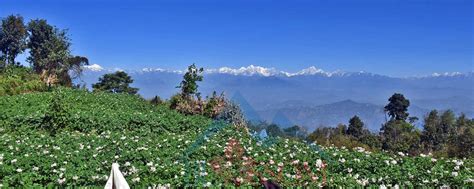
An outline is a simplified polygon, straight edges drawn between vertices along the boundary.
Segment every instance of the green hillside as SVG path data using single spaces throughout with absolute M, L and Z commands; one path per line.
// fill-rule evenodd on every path
M 261 140 L 249 134 L 245 128 L 239 128 L 200 116 L 185 116 L 163 105 L 155 106 L 136 96 L 123 94 L 91 93 L 86 91 L 69 89 L 60 89 L 60 91 L 46 92 L 0 97 L 0 187 L 54 186 L 104 186 L 113 162 L 119 163 L 120 167 L 131 187 L 139 187 L 165 185 L 178 186 L 217 186 L 221 185 L 248 186 L 261 186 L 260 180 L 270 179 L 283 186 L 382 186 L 440 186 L 444 185 L 457 186 L 474 186 L 474 161 L 470 159 L 459 160 L 451 159 L 435 159 L 428 156 L 409 157 L 404 155 L 390 155 L 383 153 L 370 153 L 360 148 L 354 149 L 345 149 L 330 147 L 319 148 L 316 144 L 307 144 L 301 141 L 278 138 L 272 138 Z M 53 121 L 59 130 L 54 133 L 48 132 L 48 127 L 43 126 L 51 123 L 50 115 L 61 115 Z

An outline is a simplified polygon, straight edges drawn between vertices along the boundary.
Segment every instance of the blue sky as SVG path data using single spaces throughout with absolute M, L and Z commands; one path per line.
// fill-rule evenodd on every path
M 469 0 L 352 0 L 316 0 L 266 1 L 262 0 L 250 1 L 184 1 L 180 0 L 156 1 L 62 0 L 0 0 L 0 17 L 12 14 L 21 14 L 28 20 L 35 18 L 45 18 L 52 24 L 62 28 L 67 28 L 72 39 L 74 53 L 89 57 L 91 63 L 98 64 L 108 68 L 139 69 L 146 67 L 173 69 L 182 69 L 194 62 L 206 68 L 229 67 L 240 67 L 252 64 L 293 72 L 313 65 L 328 71 L 340 70 L 347 71 L 364 71 L 393 76 L 427 75 L 436 72 L 465 72 L 474 70 L 473 2 Z

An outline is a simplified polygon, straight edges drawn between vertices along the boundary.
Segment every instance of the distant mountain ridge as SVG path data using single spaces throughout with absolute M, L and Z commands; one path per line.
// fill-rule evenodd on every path
M 377 130 L 380 126 L 380 121 L 385 119 L 380 109 L 387 103 L 387 99 L 395 92 L 404 94 L 411 102 L 413 114 L 422 118 L 430 109 L 452 109 L 457 113 L 464 112 L 470 117 L 474 117 L 474 72 L 460 73 L 435 74 L 429 76 L 398 78 L 363 72 L 328 72 L 312 67 L 293 73 L 284 72 L 273 69 L 256 66 L 249 66 L 236 69 L 229 68 L 221 69 L 209 69 L 205 71 L 204 81 L 199 84 L 201 93 L 205 96 L 210 94 L 214 91 L 223 92 L 231 99 L 237 93 L 240 100 L 244 99 L 243 109 L 252 109 L 247 116 L 252 119 L 262 119 L 268 121 L 285 122 L 299 124 L 311 130 L 321 125 L 334 126 L 338 123 L 346 123 L 351 116 L 360 114 L 371 130 Z M 127 71 L 134 80 L 133 86 L 139 88 L 139 94 L 148 99 L 158 94 L 163 98 L 168 98 L 179 91 L 176 87 L 182 79 L 183 71 L 171 71 L 163 69 L 148 69 Z M 105 69 L 97 65 L 86 67 L 83 76 L 75 83 L 86 83 L 88 87 L 97 81 L 100 76 L 121 69 Z
M 281 71 L 274 68 L 269 68 L 260 66 L 250 65 L 246 67 L 234 68 L 226 67 L 205 69 L 204 72 L 206 74 L 228 74 L 232 75 L 253 76 L 262 76 L 266 77 L 275 76 L 284 76 L 288 77 L 301 76 L 317 75 L 330 77 L 335 76 L 342 76 L 365 75 L 379 75 L 373 73 L 361 71 L 357 72 L 347 72 L 339 70 L 334 71 L 330 72 L 313 66 L 308 67 L 296 72 Z M 171 73 L 184 74 L 187 70 L 172 70 L 160 68 L 143 68 L 140 70 L 125 70 L 118 68 L 106 69 L 97 64 L 92 64 L 84 67 L 86 71 L 105 72 L 111 72 L 121 70 L 126 71 L 130 73 L 135 73 L 160 72 Z M 418 76 L 406 77 L 409 78 L 437 77 L 464 76 L 473 76 L 474 71 L 470 71 L 465 73 L 457 72 L 434 73 L 430 75 Z

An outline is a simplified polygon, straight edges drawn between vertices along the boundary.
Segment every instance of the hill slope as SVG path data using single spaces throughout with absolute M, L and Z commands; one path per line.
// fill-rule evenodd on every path
M 188 185 L 211 186 L 234 185 L 259 186 L 259 177 L 273 180 L 283 186 L 348 186 L 369 185 L 373 186 L 402 184 L 409 186 L 440 186 L 444 184 L 460 186 L 472 186 L 474 175 L 472 168 L 474 165 L 472 159 L 464 160 L 441 159 L 434 161 L 428 157 L 418 157 L 394 156 L 383 153 L 372 153 L 357 149 L 320 148 L 316 145 L 309 145 L 300 141 L 277 138 L 260 140 L 248 134 L 245 129 L 218 122 L 199 116 L 184 116 L 164 106 L 153 106 L 134 96 L 88 92 L 67 89 L 60 92 L 50 92 L 0 97 L 0 187 L 63 186 L 104 186 L 112 163 L 117 162 L 132 188 L 163 185 L 182 186 Z M 68 114 L 64 120 L 65 128 L 53 135 L 41 128 L 45 114 L 51 111 L 49 104 L 52 98 L 62 97 L 61 101 Z M 429 170 L 432 174 L 425 174 Z

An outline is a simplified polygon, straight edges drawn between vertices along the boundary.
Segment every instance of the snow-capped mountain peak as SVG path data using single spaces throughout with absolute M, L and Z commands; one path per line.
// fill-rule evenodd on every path
M 97 64 L 90 64 L 92 65 L 87 65 L 83 67 L 85 68 L 83 69 L 92 71 L 96 72 L 104 70 L 104 68 Z
M 430 76 L 435 77 L 444 77 L 442 76 L 446 77 L 447 75 L 447 77 L 454 76 L 458 76 L 463 75 L 462 73 L 458 72 L 453 72 L 437 73 L 436 72 L 434 73 Z
M 250 65 L 250 66 L 245 67 L 241 67 L 237 69 L 235 69 L 228 67 L 223 67 L 216 69 L 208 69 L 207 68 L 206 73 L 218 73 L 225 74 L 240 75 L 251 76 L 256 75 L 267 76 L 273 76 L 278 74 L 278 71 L 274 68 L 267 68 L 259 66 Z

